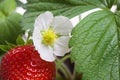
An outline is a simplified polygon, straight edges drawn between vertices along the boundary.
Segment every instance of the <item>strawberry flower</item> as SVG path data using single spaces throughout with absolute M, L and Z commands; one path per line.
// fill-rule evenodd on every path
M 33 42 L 36 50 L 38 50 L 38 52 L 43 60 L 49 61 L 50 62 L 54 61 L 56 56 L 64 56 L 67 51 L 69 50 L 68 43 L 70 38 L 70 34 L 73 27 L 72 24 L 67 17 L 61 16 L 59 16 L 53 17 L 53 14 L 50 12 L 48 11 L 44 13 L 39 15 L 36 19 L 34 25 L 33 38 Z

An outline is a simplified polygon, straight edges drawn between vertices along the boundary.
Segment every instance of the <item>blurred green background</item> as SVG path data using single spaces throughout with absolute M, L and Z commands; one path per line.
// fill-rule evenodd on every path
M 21 22 L 22 15 L 16 12 L 16 8 L 19 6 L 22 6 L 23 3 L 18 0 L 0 0 L 0 45 L 6 45 L 6 41 L 7 42 L 11 43 L 16 44 L 16 39 L 18 36 L 19 35 L 23 33 L 24 31 L 22 29 L 21 24 L 20 26 Z M 5 52 L 3 52 L 0 48 L 0 60 L 2 56 Z

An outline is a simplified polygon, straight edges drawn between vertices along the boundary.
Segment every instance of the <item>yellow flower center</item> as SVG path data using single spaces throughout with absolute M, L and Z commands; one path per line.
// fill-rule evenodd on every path
M 53 46 L 56 38 L 57 38 L 57 36 L 52 29 L 48 29 L 47 31 L 43 31 L 42 34 L 42 43 L 48 46 L 48 45 Z

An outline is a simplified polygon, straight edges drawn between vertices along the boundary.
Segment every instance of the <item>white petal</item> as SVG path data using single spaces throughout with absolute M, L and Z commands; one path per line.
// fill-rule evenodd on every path
M 57 17 L 53 18 L 52 26 L 53 26 L 56 34 L 64 35 L 68 35 L 71 31 L 73 27 L 72 24 L 68 18 L 63 16 L 55 16 Z
M 34 47 L 35 45 L 36 50 L 39 50 L 41 42 L 42 42 L 42 36 L 39 29 L 37 28 L 39 27 L 35 27 L 33 33 L 33 38 L 32 36 Z
M 33 42 L 36 50 L 38 50 L 38 52 L 43 60 L 45 60 L 51 62 L 55 60 L 55 57 L 53 53 L 53 48 L 52 48 L 48 46 L 46 46 L 41 43 L 42 39 L 42 37 L 40 31 L 36 26 L 33 32 Z
M 39 27 L 35 27 L 33 33 L 33 42 L 36 50 L 38 50 L 38 52 L 43 60 L 45 60 L 51 62 L 55 60 L 55 57 L 53 53 L 53 48 L 52 48 L 48 46 L 46 46 L 41 43 L 42 39 L 42 37 L 39 29 L 37 28 Z
M 38 51 L 42 59 L 46 61 L 53 62 L 55 59 L 55 57 L 53 53 L 53 48 L 49 46 L 47 46 L 40 44 L 38 48 L 37 46 L 36 48 Z
M 32 37 L 34 45 L 36 46 L 40 44 L 41 44 L 42 38 L 42 36 L 39 28 L 37 27 L 35 27 L 33 31 L 33 37 Z
M 66 52 L 68 52 L 69 49 L 68 44 L 70 37 L 68 36 L 63 36 L 59 38 L 55 41 L 54 50 L 54 54 L 57 56 L 64 56 Z
M 47 27 L 49 27 L 51 23 L 53 18 L 53 14 L 50 12 L 48 11 L 44 13 L 39 15 L 36 19 L 35 22 L 34 27 L 39 27 L 40 30 L 45 30 L 49 28 Z

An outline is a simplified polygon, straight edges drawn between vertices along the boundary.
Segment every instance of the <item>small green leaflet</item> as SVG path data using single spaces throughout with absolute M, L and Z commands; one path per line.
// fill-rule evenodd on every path
M 33 42 L 31 38 L 29 37 L 31 37 L 30 34 L 28 32 L 29 35 L 27 37 L 26 35 L 26 39 L 24 36 L 19 35 L 16 40 L 17 47 L 18 46 L 20 46 L 29 44 L 33 44 Z
M 16 41 L 17 45 L 25 45 L 25 43 L 21 35 L 18 36 Z
M 26 41 L 24 41 L 23 37 L 20 35 L 19 35 L 16 40 L 16 44 L 13 44 L 6 41 L 5 43 L 7 44 L 0 44 L 0 50 L 5 51 L 3 52 L 7 52 L 12 49 L 16 47 L 17 46 L 21 46 L 29 44 L 32 44 L 32 40 L 28 37 Z
M 8 42 L 6 41 L 5 43 L 7 44 L 0 44 L 0 51 L 1 49 L 4 53 L 7 52 L 13 48 L 17 46 L 16 45 Z
M 5 52 L 8 52 L 11 48 L 9 46 L 5 45 L 0 45 L 0 49 Z
M 118 27 L 116 23 L 115 16 L 112 12 L 106 10 L 102 10 L 93 13 L 89 15 L 84 19 L 73 29 L 72 34 L 73 36 L 70 41 L 70 47 L 74 47 L 72 49 L 71 56 L 72 60 L 76 63 L 75 64 L 76 71 L 80 73 L 81 71 L 83 74 L 83 80 L 120 80 L 119 71 L 120 66 L 119 63 L 119 49 L 118 47 L 120 44 L 118 44 L 119 39 L 118 38 L 118 32 L 117 27 Z

